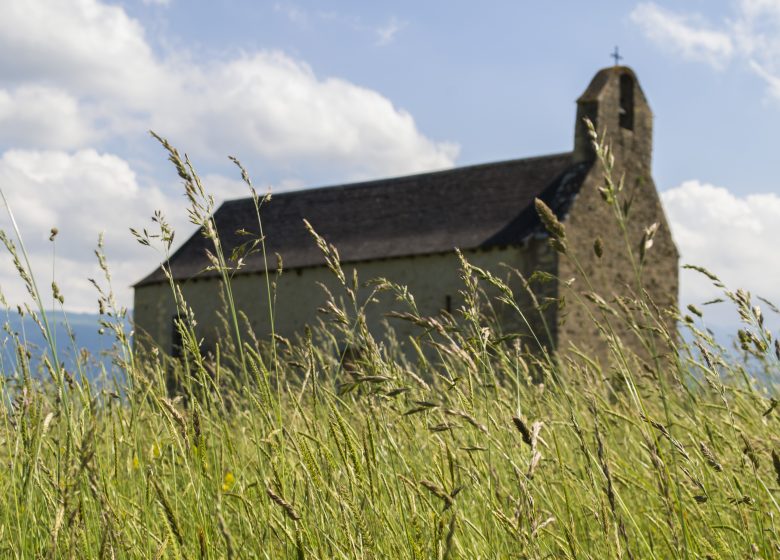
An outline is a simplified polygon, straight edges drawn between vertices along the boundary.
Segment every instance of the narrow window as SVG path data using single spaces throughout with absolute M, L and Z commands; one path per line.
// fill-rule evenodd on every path
M 634 80 L 629 74 L 621 74 L 620 79 L 619 124 L 622 129 L 633 130 L 634 126 Z
M 448 314 L 451 314 L 452 310 L 452 299 L 451 295 L 446 295 L 445 298 L 445 309 Z
M 584 122 L 585 118 L 591 122 L 594 128 L 598 130 L 598 124 L 597 120 L 598 114 L 598 102 L 585 102 L 581 104 L 582 110 L 582 118 Z
M 171 321 L 171 357 L 176 358 L 181 358 L 183 354 L 183 339 L 178 324 L 178 316 L 174 315 Z

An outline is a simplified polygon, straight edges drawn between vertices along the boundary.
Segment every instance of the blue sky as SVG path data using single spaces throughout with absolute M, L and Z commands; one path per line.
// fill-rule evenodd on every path
M 280 190 L 571 150 L 576 98 L 618 44 L 626 64 L 634 68 L 655 113 L 654 174 L 684 260 L 710 266 L 732 284 L 780 301 L 780 265 L 775 244 L 780 234 L 780 200 L 775 169 L 780 129 L 780 0 L 616 2 L 612 1 L 366 2 L 123 0 L 6 0 L 0 4 L 0 187 L 7 193 L 25 233 L 35 266 L 50 275 L 53 254 L 48 229 L 57 226 L 56 273 L 70 309 L 93 312 L 95 297 L 86 278 L 96 273 L 91 250 L 103 229 L 120 301 L 131 305 L 129 285 L 154 267 L 159 255 L 135 245 L 126 228 L 146 226 L 153 211 L 161 207 L 184 239 L 190 232 L 177 179 L 146 130 L 152 128 L 190 154 L 218 200 L 245 195 L 226 156 L 239 155 L 257 184 Z M 0 265 L 0 288 L 13 302 L 25 296 L 8 262 Z M 713 291 L 685 274 L 682 295 L 684 303 L 708 300 Z

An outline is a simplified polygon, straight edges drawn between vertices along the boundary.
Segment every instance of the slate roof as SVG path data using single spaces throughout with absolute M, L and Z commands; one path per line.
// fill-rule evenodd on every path
M 396 178 L 276 194 L 261 207 L 269 269 L 276 269 L 275 252 L 282 256 L 284 269 L 291 269 L 324 265 L 324 258 L 302 223 L 306 218 L 318 233 L 338 249 L 342 263 L 448 252 L 456 248 L 464 250 L 517 244 L 541 229 L 533 204 L 534 198 L 543 198 L 561 217 L 565 214 L 591 164 L 573 162 L 571 152 L 553 155 L 491 163 Z M 252 198 L 227 201 L 213 215 L 226 255 L 235 247 L 249 238 L 236 232 L 242 229 L 257 234 L 258 227 Z M 203 270 L 208 266 L 205 249 L 213 250 L 212 242 L 197 232 L 171 256 L 169 263 L 174 277 L 179 280 L 212 276 L 216 272 Z M 242 272 L 263 272 L 263 256 L 257 253 L 247 258 Z M 161 269 L 157 269 L 134 286 L 138 287 L 166 281 Z

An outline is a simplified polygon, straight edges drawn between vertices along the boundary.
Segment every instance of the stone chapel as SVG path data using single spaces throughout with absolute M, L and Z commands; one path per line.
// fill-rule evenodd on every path
M 233 277 L 232 288 L 237 307 L 245 314 L 258 338 L 270 335 L 266 274 L 276 282 L 274 310 L 275 333 L 292 338 L 316 321 L 326 296 L 319 283 L 334 286 L 334 279 L 303 220 L 307 220 L 321 237 L 337 248 L 348 278 L 356 270 L 362 282 L 381 277 L 409 287 L 421 315 L 457 314 L 463 287 L 456 248 L 473 264 L 491 271 L 511 285 L 522 306 L 531 306 L 514 268 L 528 279 L 538 270 L 555 279 L 535 286 L 537 298 L 556 298 L 567 289 L 597 292 L 606 302 L 635 290 L 633 271 L 611 208 L 602 199 L 599 189 L 605 180 L 584 121 L 587 116 L 604 136 L 615 158 L 614 175 L 623 179 L 622 203 L 630 209 L 628 239 L 637 248 L 647 227 L 659 224 L 643 270 L 642 286 L 660 308 L 676 306 L 678 290 L 678 256 L 651 174 L 653 115 L 635 73 L 625 65 L 600 69 L 577 101 L 573 149 L 569 152 L 467 166 L 441 171 L 276 194 L 260 208 L 267 258 L 258 251 L 248 257 Z M 213 251 L 212 242 L 197 231 L 165 263 L 197 318 L 197 331 L 207 348 L 216 344 L 219 335 L 220 275 L 209 269 L 207 250 Z M 176 310 L 170 284 L 160 267 L 135 284 L 134 321 L 136 340 L 175 355 L 177 351 Z M 564 351 L 572 345 L 597 352 L 604 344 L 585 304 L 575 305 L 570 297 L 565 308 L 549 304 L 542 313 L 528 313 L 532 329 L 547 329 L 543 343 L 552 351 Z M 213 216 L 225 254 L 260 231 L 252 198 L 225 201 Z M 579 273 L 571 259 L 552 248 L 534 206 L 536 197 L 545 202 L 565 226 L 567 243 L 590 280 L 590 288 L 578 280 L 565 287 Z M 399 343 L 421 334 L 420 327 L 387 316 L 399 304 L 386 292 L 369 308 L 368 327 L 378 338 L 390 324 Z M 497 308 L 504 333 L 528 336 L 528 325 L 511 309 Z M 372 287 L 361 287 L 361 297 L 367 297 Z M 284 273 L 277 275 L 278 261 L 282 263 Z M 596 238 L 602 250 L 593 251 Z

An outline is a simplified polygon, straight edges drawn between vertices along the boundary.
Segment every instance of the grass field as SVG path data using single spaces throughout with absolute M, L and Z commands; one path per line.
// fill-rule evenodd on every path
M 158 352 L 135 353 L 112 295 L 107 264 L 98 251 L 106 276 L 100 294 L 105 328 L 115 333 L 116 368 L 124 374 L 122 382 L 89 383 L 86 371 L 65 371 L 58 363 L 53 337 L 41 372 L 31 372 L 24 341 L 6 332 L 7 345 L 16 349 L 16 365 L 1 378 L 4 403 L 0 431 L 0 555 L 19 558 L 712 558 L 772 558 L 780 555 L 776 518 L 780 512 L 780 427 L 770 387 L 778 372 L 777 344 L 747 292 L 723 290 L 742 318 L 738 351 L 726 351 L 701 328 L 696 308 L 677 321 L 691 336 L 668 332 L 648 301 L 633 301 L 634 316 L 605 300 L 593 314 L 609 343 L 608 367 L 573 349 L 555 358 L 504 343 L 483 313 L 485 284 L 511 294 L 498 280 L 463 262 L 465 304 L 454 319 L 419 317 L 408 304 L 405 317 L 429 329 L 418 343 L 426 349 L 414 360 L 371 337 L 342 274 L 344 293 L 334 300 L 329 322 L 294 343 L 280 339 L 260 349 L 242 340 L 234 305 L 227 308 L 224 342 L 216 359 L 200 354 L 184 301 L 179 302 L 186 359 L 174 363 Z M 212 206 L 190 164 L 164 143 L 185 183 L 194 224 L 208 228 Z M 18 236 L 3 236 L 23 280 L 38 305 L 42 300 Z M 358 343 L 362 353 L 344 365 L 337 349 L 344 338 Z M 641 339 L 647 348 L 642 357 L 632 354 L 617 332 Z M 45 336 L 53 331 L 42 305 L 32 312 Z M 551 236 L 565 249 L 563 229 L 547 214 Z M 217 249 L 215 266 L 229 279 L 229 267 Z M 323 241 L 333 273 L 339 276 L 340 265 Z M 176 395 L 166 389 L 170 374 L 180 379 Z

